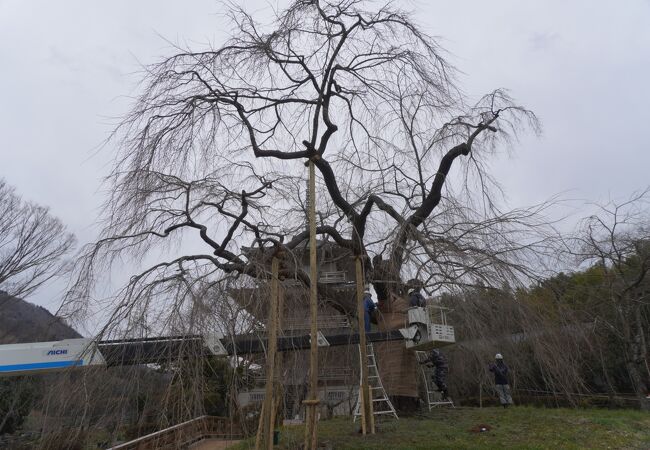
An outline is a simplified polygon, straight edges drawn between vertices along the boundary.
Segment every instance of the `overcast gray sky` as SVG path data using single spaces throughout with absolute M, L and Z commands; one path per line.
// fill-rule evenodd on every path
M 570 197 L 594 200 L 624 196 L 649 184 L 650 154 L 646 136 L 650 122 L 650 0 L 601 1 L 553 1 L 471 1 L 395 1 L 414 12 L 419 22 L 429 33 L 440 36 L 453 64 L 463 72 L 461 83 L 468 94 L 478 96 L 498 87 L 508 87 L 517 101 L 535 111 L 543 121 L 543 137 L 527 136 L 518 144 L 511 159 L 498 159 L 493 167 L 513 206 L 539 202 L 559 192 L 570 192 Z M 213 0 L 170 1 L 114 0 L 101 2 L 0 0 L 0 174 L 26 198 L 50 207 L 84 243 L 94 238 L 94 225 L 103 196 L 100 190 L 101 177 L 107 173 L 111 145 L 94 154 L 129 104 L 129 95 L 136 95 L 139 67 L 173 51 L 167 40 L 184 44 L 220 43 L 228 34 L 220 15 L 223 5 Z M 54 310 L 60 300 L 60 289 L 55 284 L 28 299 Z M 287 2 L 241 1 L 244 6 L 264 16 L 269 13 L 268 5 L 283 5 Z

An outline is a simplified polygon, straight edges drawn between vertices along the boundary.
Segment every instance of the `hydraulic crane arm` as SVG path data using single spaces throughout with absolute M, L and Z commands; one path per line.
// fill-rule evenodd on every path
M 193 335 L 152 338 L 117 340 L 96 342 L 90 339 L 70 339 L 61 341 L 0 345 L 0 376 L 22 375 L 30 373 L 49 372 L 88 366 L 119 366 L 167 362 L 190 357 L 213 355 L 220 356 L 254 354 L 264 352 L 268 341 L 261 337 L 239 336 L 217 339 Z M 278 351 L 290 351 L 310 349 L 310 335 L 278 338 Z M 319 346 L 334 346 L 358 344 L 359 334 L 343 334 L 339 335 L 319 336 Z M 404 336 L 398 331 L 367 333 L 368 342 L 404 340 Z
M 205 356 L 209 355 L 224 356 L 245 355 L 265 352 L 268 343 L 265 336 L 245 335 L 225 337 L 190 335 L 152 338 L 141 338 L 99 341 L 91 339 L 69 339 L 60 341 L 19 344 L 0 345 L 0 376 L 7 376 L 56 371 L 89 366 L 118 366 L 169 362 L 193 356 Z M 405 341 L 406 347 L 419 350 L 454 342 L 453 331 L 451 326 L 451 338 L 446 342 L 434 339 L 432 328 L 441 325 L 432 325 L 427 319 L 428 315 L 418 311 L 409 311 L 408 328 L 383 332 L 366 332 L 366 342 Z M 319 332 L 318 343 L 320 347 L 351 345 L 359 344 L 360 335 L 356 333 L 323 335 Z M 278 340 L 278 352 L 310 349 L 310 335 L 282 336 Z M 425 308 L 412 308 L 418 310 Z

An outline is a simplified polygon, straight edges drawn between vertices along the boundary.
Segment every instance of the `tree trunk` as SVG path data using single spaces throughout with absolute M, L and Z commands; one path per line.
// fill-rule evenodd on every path
M 647 359 L 647 352 L 643 322 L 640 306 L 635 306 L 632 311 L 632 315 L 630 322 L 630 335 L 628 341 L 628 359 L 626 366 L 636 395 L 639 402 L 640 409 L 650 411 L 650 402 L 649 379 Z
M 400 274 L 399 268 L 395 267 L 391 260 L 383 260 L 380 254 L 373 258 L 373 268 L 371 276 L 369 277 L 377 294 L 377 298 L 380 303 L 381 304 L 391 298 L 391 293 L 397 296 L 401 296 L 403 293 L 401 292 L 403 285 Z
M 646 383 L 643 382 L 643 378 L 637 364 L 633 361 L 628 361 L 627 366 L 628 373 L 632 382 L 633 387 L 637 398 L 639 402 L 640 409 L 650 411 L 650 399 L 646 397 L 648 392 Z

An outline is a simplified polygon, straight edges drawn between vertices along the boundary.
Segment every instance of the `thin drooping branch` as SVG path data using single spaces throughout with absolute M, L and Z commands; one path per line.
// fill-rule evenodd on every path
M 0 289 L 13 296 L 24 297 L 28 296 L 49 280 L 66 272 L 68 265 L 65 257 L 75 244 L 74 236 L 68 232 L 62 222 L 51 215 L 47 208 L 22 200 L 10 186 L 0 179 Z
M 391 258 L 391 262 L 395 267 L 400 268 L 402 264 L 404 247 L 408 238 L 409 231 L 417 228 L 427 219 L 439 204 L 442 197 L 442 191 L 449 173 L 455 160 L 460 157 L 469 155 L 474 141 L 483 131 L 487 131 L 496 132 L 497 130 L 492 124 L 498 119 L 500 111 L 496 111 L 490 119 L 475 126 L 475 130 L 471 133 L 467 141 L 457 145 L 450 149 L 442 158 L 436 172 L 430 189 L 420 206 L 406 219 L 399 232 L 393 250 Z

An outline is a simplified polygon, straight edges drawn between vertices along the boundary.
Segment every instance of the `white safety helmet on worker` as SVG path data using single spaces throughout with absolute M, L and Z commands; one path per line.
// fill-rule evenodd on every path
M 503 358 L 503 356 L 499 353 L 498 353 L 495 355 L 495 359 L 498 360 L 502 360 Z

